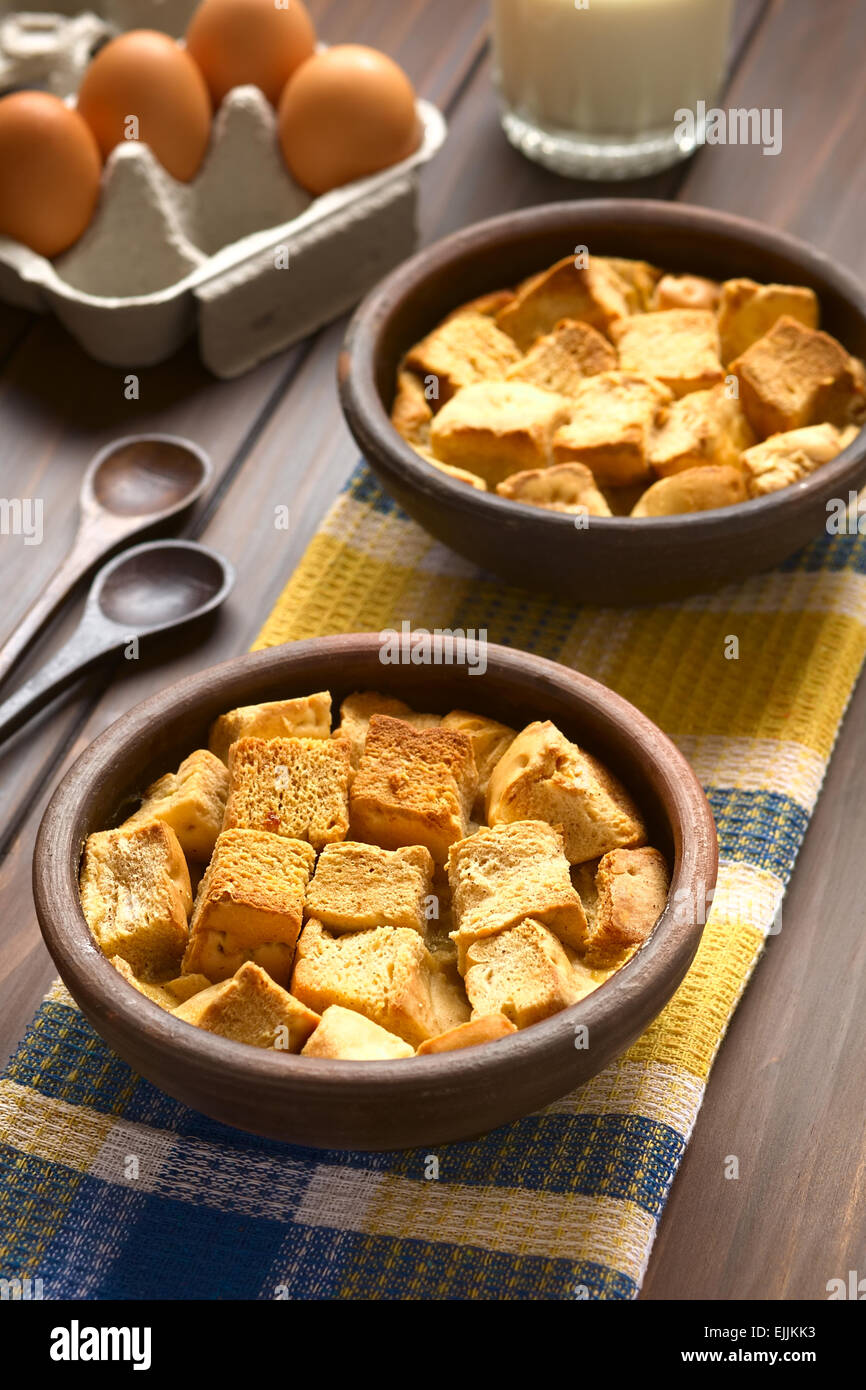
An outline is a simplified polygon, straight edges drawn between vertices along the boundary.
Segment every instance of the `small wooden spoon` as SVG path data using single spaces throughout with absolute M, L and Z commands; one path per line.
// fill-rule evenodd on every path
M 98 562 L 125 541 L 160 525 L 189 508 L 205 489 L 213 469 L 205 452 L 189 440 L 168 435 L 148 435 L 119 439 L 100 451 L 90 463 L 81 487 L 79 527 L 70 552 L 0 649 L 0 684 L 5 679 L 16 660 L 72 590 L 78 581 Z
M 92 583 L 80 623 L 68 641 L 34 677 L 0 705 L 0 743 L 85 668 L 111 654 L 116 654 L 141 638 L 179 627 L 216 609 L 225 600 L 234 583 L 234 569 L 222 556 L 194 542 L 161 540 L 145 543 L 122 553 L 103 566 Z

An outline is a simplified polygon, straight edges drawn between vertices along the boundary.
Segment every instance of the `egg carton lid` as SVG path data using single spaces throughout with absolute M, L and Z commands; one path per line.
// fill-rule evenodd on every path
M 50 306 L 91 352 L 105 361 L 154 361 L 168 354 L 191 329 L 186 301 L 260 274 L 264 264 L 277 253 L 334 238 L 334 280 L 340 279 L 336 253 L 352 255 L 348 239 L 368 209 L 374 218 L 389 200 L 397 207 L 413 197 L 419 168 L 439 149 L 447 133 L 444 118 L 428 101 L 416 101 L 421 138 L 416 151 L 399 163 L 315 198 L 296 184 L 284 164 L 277 140 L 275 111 L 258 88 L 246 85 L 230 92 L 215 115 L 209 148 L 196 178 L 187 185 L 172 178 L 143 142 L 129 141 L 117 146 L 106 162 L 100 201 L 89 226 L 74 247 L 51 261 L 10 238 L 0 237 L 0 298 L 36 311 Z M 178 0 L 108 0 L 103 10 L 113 21 L 91 12 L 69 16 L 43 13 L 16 14 L 0 20 L 0 90 L 38 84 L 71 102 L 95 47 L 119 31 L 120 12 L 135 11 L 135 23 L 168 29 L 182 11 L 181 29 L 192 6 Z M 108 343 L 104 326 L 94 338 L 82 317 L 86 310 L 117 311 L 117 329 L 128 334 L 128 360 L 120 343 Z M 321 286 L 321 323 L 345 309 L 345 296 L 328 273 Z M 406 233 L 395 210 L 394 256 L 406 255 Z M 139 331 L 159 311 L 173 330 Z M 272 350 L 294 339 L 283 334 Z M 378 231 L 388 237 L 387 218 Z M 148 346 L 136 348 L 136 336 Z

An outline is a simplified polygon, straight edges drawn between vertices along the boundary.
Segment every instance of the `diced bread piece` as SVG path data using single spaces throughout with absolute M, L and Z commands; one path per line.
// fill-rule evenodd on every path
M 616 371 L 599 374 L 584 381 L 574 397 L 569 421 L 558 429 L 553 439 L 553 459 L 558 464 L 576 460 L 590 468 L 598 485 L 623 486 L 650 478 L 648 455 L 651 439 L 662 410 L 674 398 L 667 388 L 647 375 Z
M 254 737 L 266 740 L 277 738 L 329 738 L 331 729 L 331 697 L 329 692 L 318 692 L 312 695 L 241 707 L 228 712 L 217 719 L 211 728 L 209 742 L 210 751 L 227 764 L 230 745 L 243 737 Z
M 673 402 L 664 415 L 652 439 L 648 460 L 654 472 L 662 477 L 691 468 L 712 464 L 737 467 L 741 453 L 757 441 L 737 399 L 728 395 L 728 388 L 721 384 L 704 391 L 695 391 Z
M 866 377 L 862 364 L 848 354 L 841 344 L 824 332 L 812 330 L 788 315 L 776 321 L 771 329 L 730 364 L 730 370 L 739 378 L 742 406 L 760 438 L 825 421 L 842 427 L 862 420 L 866 398 Z
M 213 857 L 200 886 L 190 924 L 190 940 L 184 962 L 186 972 L 199 971 L 215 982 L 230 977 L 245 959 L 255 959 L 266 969 L 265 959 L 276 957 L 282 962 L 276 977 L 280 983 L 287 981 L 294 948 L 302 927 L 305 892 L 316 856 L 310 843 L 263 831 L 236 829 L 223 832 L 217 841 Z M 268 953 L 266 958 L 254 955 L 261 947 L 281 945 L 287 949 Z
M 494 936 L 476 940 L 468 946 L 464 982 L 472 1010 L 473 1019 L 500 1012 L 520 1030 L 563 1010 L 583 996 L 570 962 L 558 938 L 540 921 L 528 918 Z
M 842 432 L 827 422 L 774 435 L 746 450 L 742 455 L 741 463 L 750 497 L 762 496 L 800 481 L 837 456 L 857 436 L 858 428 L 852 425 Z
M 425 903 L 431 893 L 434 862 L 428 850 L 419 844 L 390 851 L 371 844 L 346 841 L 325 847 L 319 857 L 314 876 L 307 891 L 306 911 L 333 933 L 353 931 L 387 924 L 424 933 L 426 920 Z
M 630 313 L 628 287 L 614 270 L 600 258 L 591 258 L 585 267 L 576 266 L 574 257 L 568 256 L 520 285 L 513 300 L 500 311 L 496 321 L 525 354 L 537 338 L 549 332 L 564 318 L 583 321 L 605 333 L 614 321 Z
M 364 750 L 371 717 L 375 714 L 385 714 L 410 724 L 415 728 L 420 729 L 436 727 L 441 723 L 441 715 L 414 711 L 401 700 L 372 691 L 354 692 L 345 698 L 340 707 L 341 722 L 334 731 L 334 737 L 346 740 L 349 744 L 352 769 L 357 769 Z
M 492 769 L 517 734 L 514 729 L 497 721 L 462 710 L 452 710 L 442 719 L 442 727 L 465 734 L 471 739 L 478 780 L 477 791 L 472 813 L 478 822 L 484 819 L 486 791 Z
M 222 824 L 228 787 L 228 775 L 222 762 L 208 750 L 196 750 L 181 763 L 176 773 L 169 773 L 159 779 L 147 789 L 140 809 L 125 822 L 126 826 L 142 825 L 157 820 L 164 822 L 175 832 L 186 857 L 207 864 Z
M 524 357 L 508 370 L 507 379 L 525 382 L 545 390 L 568 396 L 572 395 L 582 380 L 603 371 L 615 369 L 617 365 L 616 354 L 608 340 L 591 325 L 574 320 L 565 319 L 558 323 L 552 332 L 537 339 Z
M 571 515 L 611 516 L 611 512 L 606 500 L 596 485 L 592 471 L 584 464 L 573 461 L 551 466 L 545 469 L 529 470 L 512 475 L 497 485 L 496 490 L 499 495 L 512 500 Z
M 493 318 L 508 304 L 515 298 L 514 291 L 510 289 L 501 289 L 484 294 L 469 301 L 447 314 L 446 319 L 452 319 L 464 314 L 478 313 Z
M 183 851 L 173 830 L 161 820 L 148 823 L 90 834 L 85 845 L 80 877 L 81 907 L 95 941 L 107 957 L 121 956 L 139 979 L 151 981 L 177 973 L 188 938 L 187 920 L 192 904 L 189 875 Z
M 546 466 L 551 460 L 551 445 L 555 431 L 570 415 L 570 403 L 562 396 L 522 382 L 485 382 L 463 388 L 435 416 L 431 426 L 431 441 L 433 454 L 443 462 L 466 470 L 481 477 L 493 486 L 512 473 L 531 468 Z
M 524 820 L 483 829 L 452 847 L 449 857 L 449 881 L 451 886 L 454 933 L 462 969 L 468 944 L 481 937 L 497 934 L 529 915 L 539 920 L 564 940 L 579 948 L 585 939 L 586 921 L 581 902 L 571 883 L 560 830 L 539 819 Z
M 387 1060 L 415 1056 L 412 1046 L 363 1015 L 338 1005 L 330 1005 L 325 1009 L 319 1024 L 302 1049 L 302 1056 L 354 1061 Z
M 650 486 L 636 504 L 631 513 L 633 517 L 647 518 L 714 509 L 737 504 L 748 499 L 744 474 L 739 467 L 709 465 L 690 468 L 661 479 Z
M 487 816 L 490 826 L 504 826 L 514 821 L 541 820 L 562 828 L 565 855 L 571 864 L 599 857 L 612 848 L 637 846 L 645 842 L 646 828 L 638 808 L 619 780 L 598 760 L 567 739 L 551 721 L 530 723 L 517 737 L 493 771 L 488 788 Z M 530 915 L 541 915 L 529 909 Z
M 431 406 L 426 396 L 423 383 L 413 372 L 402 370 L 398 373 L 396 392 L 392 406 L 390 418 L 395 429 L 410 445 L 428 448 L 430 441 L 430 424 L 433 414 Z
M 669 309 L 629 318 L 612 326 L 611 335 L 618 350 L 620 367 L 624 371 L 652 376 L 663 383 L 678 397 L 695 390 L 706 389 L 723 379 L 718 329 L 713 311 L 701 309 Z
M 459 1050 L 498 1040 L 517 1031 L 516 1026 L 504 1014 L 496 1013 L 480 1016 L 421 1044 L 417 1051 L 417 1055 L 428 1055 Z
M 210 986 L 211 981 L 201 974 L 185 975 L 164 983 L 151 983 L 136 976 L 128 962 L 119 956 L 113 956 L 109 962 L 126 981 L 141 993 L 166 1010 L 172 1011 L 182 1002 Z
M 809 329 L 817 329 L 819 321 L 819 305 L 815 292 L 806 287 L 777 284 L 761 284 L 747 278 L 737 278 L 722 283 L 717 313 L 723 363 L 728 363 L 745 352 L 752 344 L 765 335 L 782 315 L 793 318 Z
M 614 273 L 618 281 L 623 287 L 629 313 L 640 313 L 648 311 L 651 307 L 655 288 L 662 276 L 661 270 L 644 261 L 614 257 L 595 257 L 596 264 L 601 264 Z
M 355 837 L 392 849 L 407 845 L 425 845 L 437 862 L 445 861 L 449 845 L 466 835 L 477 788 L 477 775 L 471 739 L 465 733 L 439 728 L 417 730 L 401 720 L 378 714 L 371 717 L 365 748 L 350 793 L 351 821 Z
M 407 353 L 404 366 L 419 376 L 424 386 L 432 385 L 431 407 L 437 402 L 444 404 L 460 389 L 477 383 L 502 380 L 508 368 L 519 359 L 520 354 L 511 338 L 488 315 L 475 311 L 463 311 L 449 317 Z
M 658 282 L 654 289 L 651 305 L 652 310 L 687 309 L 715 310 L 718 304 L 721 288 L 718 282 L 699 276 L 686 274 L 682 275 L 666 274 Z
M 424 461 L 442 473 L 477 490 L 485 492 L 489 490 L 486 481 L 477 474 L 466 469 L 445 463 L 435 457 L 429 450 L 416 447 L 416 451 Z
M 310 918 L 298 943 L 291 988 L 295 996 L 319 1013 L 334 1003 L 359 1012 L 414 1046 L 468 1019 L 469 1010 L 465 1000 L 444 976 L 416 930 L 386 926 L 335 936 L 325 931 L 320 922 Z
M 648 938 L 666 905 L 670 883 L 670 875 L 666 861 L 659 851 L 648 846 L 635 849 L 617 849 L 601 857 L 595 879 L 597 900 L 582 961 L 591 968 L 617 966 Z
M 174 1009 L 174 1015 L 199 1028 L 256 1047 L 298 1053 L 319 1023 L 319 1016 L 277 984 L 266 972 L 253 962 L 246 962 L 232 978 L 208 987 Z
M 263 830 L 295 839 L 307 840 L 317 851 L 328 843 L 344 839 L 348 829 L 348 787 L 350 768 L 349 746 L 344 740 L 323 738 L 272 738 L 243 737 L 232 745 L 229 758 L 229 790 L 223 828 Z

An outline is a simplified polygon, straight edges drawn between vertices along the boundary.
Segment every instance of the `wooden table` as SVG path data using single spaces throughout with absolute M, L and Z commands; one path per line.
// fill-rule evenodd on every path
M 200 367 L 192 345 L 162 366 L 141 371 L 140 400 L 125 400 L 122 372 L 91 363 L 54 322 L 0 307 L 0 496 L 44 498 L 45 543 L 24 549 L 20 536 L 0 540 L 0 591 L 5 594 L 3 627 L 22 613 L 70 543 L 78 483 L 93 451 L 119 434 L 165 429 L 191 436 L 212 453 L 216 484 L 186 530 L 232 558 L 240 575 L 231 605 L 195 642 L 184 637 L 142 661 L 84 679 L 0 752 L 0 1056 L 12 1050 L 53 973 L 31 908 L 30 865 L 35 833 L 47 799 L 68 763 L 114 718 L 160 686 L 248 647 L 357 455 L 338 410 L 334 381 L 341 322 L 230 384 L 217 382 Z M 715 1066 L 702 1113 L 664 1215 L 643 1298 L 824 1298 L 827 1280 L 853 1269 L 866 1276 L 866 1202 L 856 1200 L 864 1185 L 862 1058 L 866 1049 L 866 939 L 859 874 L 866 823 L 858 749 L 866 745 L 866 688 L 853 702 L 786 901 L 783 932 L 772 938 Z M 860 0 L 739 0 L 731 76 L 723 106 L 783 108 L 783 151 L 767 158 L 755 147 L 706 147 L 693 161 L 653 179 L 617 187 L 569 183 L 522 160 L 501 136 L 492 92 L 484 0 L 311 0 L 322 38 L 370 42 L 393 54 L 450 119 L 450 141 L 423 176 L 422 235 L 428 241 L 495 212 L 545 201 L 611 192 L 685 200 L 756 217 L 811 240 L 862 275 L 866 273 L 866 165 L 861 154 L 865 103 L 866 8 Z M 62 616 L 20 669 L 22 678 L 55 648 L 78 614 Z M 273 527 L 274 506 L 290 506 L 290 532 Z M 739 1180 L 725 1179 L 726 1155 L 739 1157 Z

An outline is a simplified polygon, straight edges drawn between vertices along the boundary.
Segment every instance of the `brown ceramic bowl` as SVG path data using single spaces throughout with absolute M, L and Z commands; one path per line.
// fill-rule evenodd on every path
M 555 663 L 509 648 L 490 646 L 486 674 L 471 676 L 465 666 L 382 665 L 375 634 L 315 639 L 247 655 L 187 678 L 125 713 L 84 752 L 58 787 L 41 823 L 34 860 L 34 893 L 42 933 L 64 982 L 94 1028 L 130 1065 L 165 1092 L 220 1121 L 269 1137 L 317 1147 L 382 1150 L 425 1145 L 477 1135 L 553 1101 L 596 1073 L 637 1038 L 671 997 L 688 969 L 702 933 L 700 904 L 716 879 L 717 845 L 712 815 L 693 771 L 666 736 L 636 709 L 601 685 Z M 219 713 L 239 705 L 296 695 L 328 687 L 337 701 L 356 689 L 379 689 L 402 697 L 418 708 L 438 710 L 467 706 L 517 725 L 546 716 L 610 764 L 636 796 L 650 824 L 652 839 L 673 865 L 671 898 L 649 941 L 635 957 L 591 996 L 550 1019 L 494 1043 L 458 1052 L 400 1061 L 359 1063 L 319 1060 L 259 1050 L 192 1028 L 145 998 L 123 980 L 95 946 L 79 907 L 77 883 L 81 846 L 90 832 L 116 824 L 146 784 L 206 741 L 209 724 Z M 589 1048 L 575 1047 L 575 1026 L 588 1027 Z
M 339 365 L 340 398 L 351 432 L 382 484 L 406 511 L 437 538 L 476 563 L 516 584 L 541 588 L 569 601 L 609 604 L 646 603 L 711 589 L 774 566 L 825 529 L 828 499 L 847 497 L 866 482 L 866 431 L 833 461 L 800 485 L 729 508 L 665 518 L 591 518 L 588 528 L 576 529 L 571 518 L 472 489 L 427 465 L 396 432 L 388 421 L 398 364 L 405 351 L 456 307 L 481 294 L 516 283 L 584 245 L 593 253 L 644 259 L 669 270 L 720 278 L 744 277 L 813 287 L 821 300 L 823 326 L 857 356 L 866 357 L 866 292 L 848 272 L 805 243 L 752 221 L 696 207 L 655 201 L 613 199 L 553 204 L 522 210 L 479 223 L 427 248 L 392 273 L 362 302 L 350 325 Z

